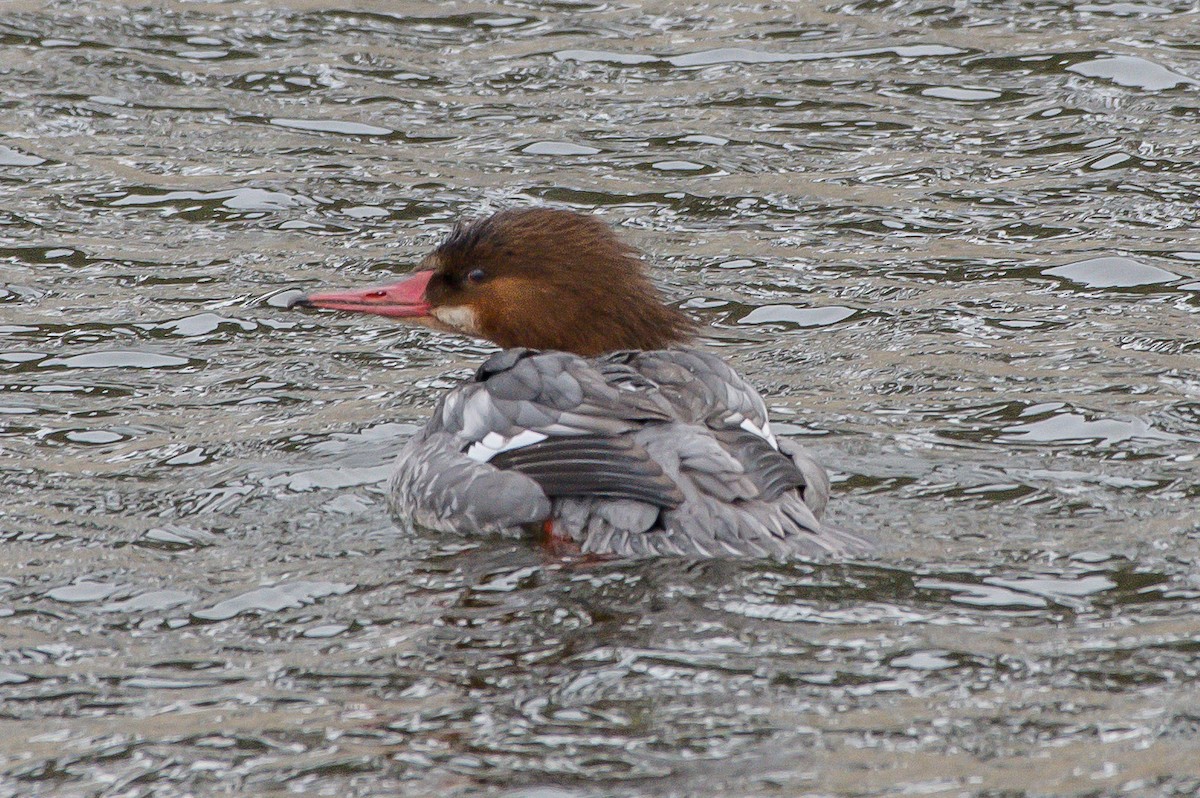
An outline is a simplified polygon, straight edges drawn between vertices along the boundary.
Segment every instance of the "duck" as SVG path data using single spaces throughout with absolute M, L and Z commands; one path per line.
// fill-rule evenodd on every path
M 821 521 L 831 492 L 828 474 L 798 443 L 773 433 L 763 397 L 720 356 L 693 346 L 698 325 L 681 310 L 667 303 L 647 275 L 643 256 L 597 216 L 557 207 L 514 208 L 460 223 L 399 283 L 353 290 L 312 293 L 296 299 L 291 306 L 380 315 L 489 341 L 500 347 L 464 382 L 442 396 L 425 426 L 402 446 L 388 488 L 390 510 L 398 517 L 435 531 L 462 534 L 531 535 L 554 554 L 626 558 L 650 557 L 811 559 L 851 557 L 873 549 L 867 538 Z

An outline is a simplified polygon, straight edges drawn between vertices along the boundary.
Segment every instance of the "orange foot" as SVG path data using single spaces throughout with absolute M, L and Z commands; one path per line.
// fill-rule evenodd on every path
M 539 539 L 539 544 L 544 552 L 553 557 L 562 558 L 579 556 L 582 552 L 578 543 L 568 536 L 558 534 L 552 519 L 547 519 L 541 524 Z
M 538 541 L 543 554 L 548 558 L 560 561 L 568 561 L 570 567 L 588 567 L 609 561 L 615 558 L 609 555 L 593 553 L 583 553 L 579 543 L 572 538 L 559 532 L 552 519 L 546 519 L 541 525 L 538 531 Z

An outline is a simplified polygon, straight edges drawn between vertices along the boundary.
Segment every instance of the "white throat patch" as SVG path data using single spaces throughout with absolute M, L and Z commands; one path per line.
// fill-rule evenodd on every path
M 431 309 L 431 314 L 442 323 L 459 330 L 472 334 L 478 334 L 477 322 L 474 310 L 470 306 L 444 306 Z

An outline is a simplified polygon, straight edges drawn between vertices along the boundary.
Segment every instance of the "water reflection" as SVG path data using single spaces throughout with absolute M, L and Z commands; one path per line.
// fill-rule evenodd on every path
M 1046 270 L 1045 274 L 1063 278 L 1090 287 L 1100 288 L 1119 287 L 1123 288 L 1172 282 L 1179 279 L 1179 275 L 1148 264 L 1144 264 L 1132 259 L 1120 257 L 1103 257 L 1085 260 Z
M 1086 76 L 1111 80 L 1118 85 L 1139 88 L 1151 91 L 1159 91 L 1174 88 L 1178 86 L 1191 86 L 1200 85 L 1198 81 L 1171 71 L 1161 65 L 1137 56 L 1122 55 L 1094 59 L 1070 66 L 1067 70 Z
M 23 795 L 266 792 L 539 796 L 682 794 L 1196 794 L 1200 781 L 1194 754 L 1200 492 L 1195 475 L 1200 422 L 1195 154 L 1199 70 L 1187 3 L 943 4 L 852 2 L 821 7 L 566 3 L 442 10 L 246 7 L 84 8 L 77 15 L 16 9 L 0 20 L 0 59 L 8 84 L 0 133 L 0 384 L 3 517 L 0 779 Z M 390 461 L 446 389 L 474 369 L 490 349 L 456 337 L 335 314 L 301 318 L 286 310 L 298 290 L 376 282 L 407 270 L 458 217 L 541 201 L 601 214 L 647 251 L 669 297 L 703 323 L 704 341 L 764 389 L 778 433 L 801 438 L 835 471 L 834 521 L 884 540 L 875 560 L 853 563 L 576 563 L 547 560 L 525 542 L 436 536 L 388 517 L 384 492 Z

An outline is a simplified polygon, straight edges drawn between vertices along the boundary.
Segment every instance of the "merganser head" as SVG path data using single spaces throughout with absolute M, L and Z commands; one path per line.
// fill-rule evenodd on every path
M 447 239 L 422 261 L 420 269 L 398 284 L 348 292 L 312 294 L 292 304 L 408 318 L 415 322 L 485 338 L 505 347 L 564 350 L 587 356 L 623 349 L 658 349 L 688 339 L 694 324 L 681 311 L 665 305 L 643 271 L 639 252 L 620 241 L 610 227 L 597 218 L 564 210 L 538 208 L 507 211 L 457 226 Z

